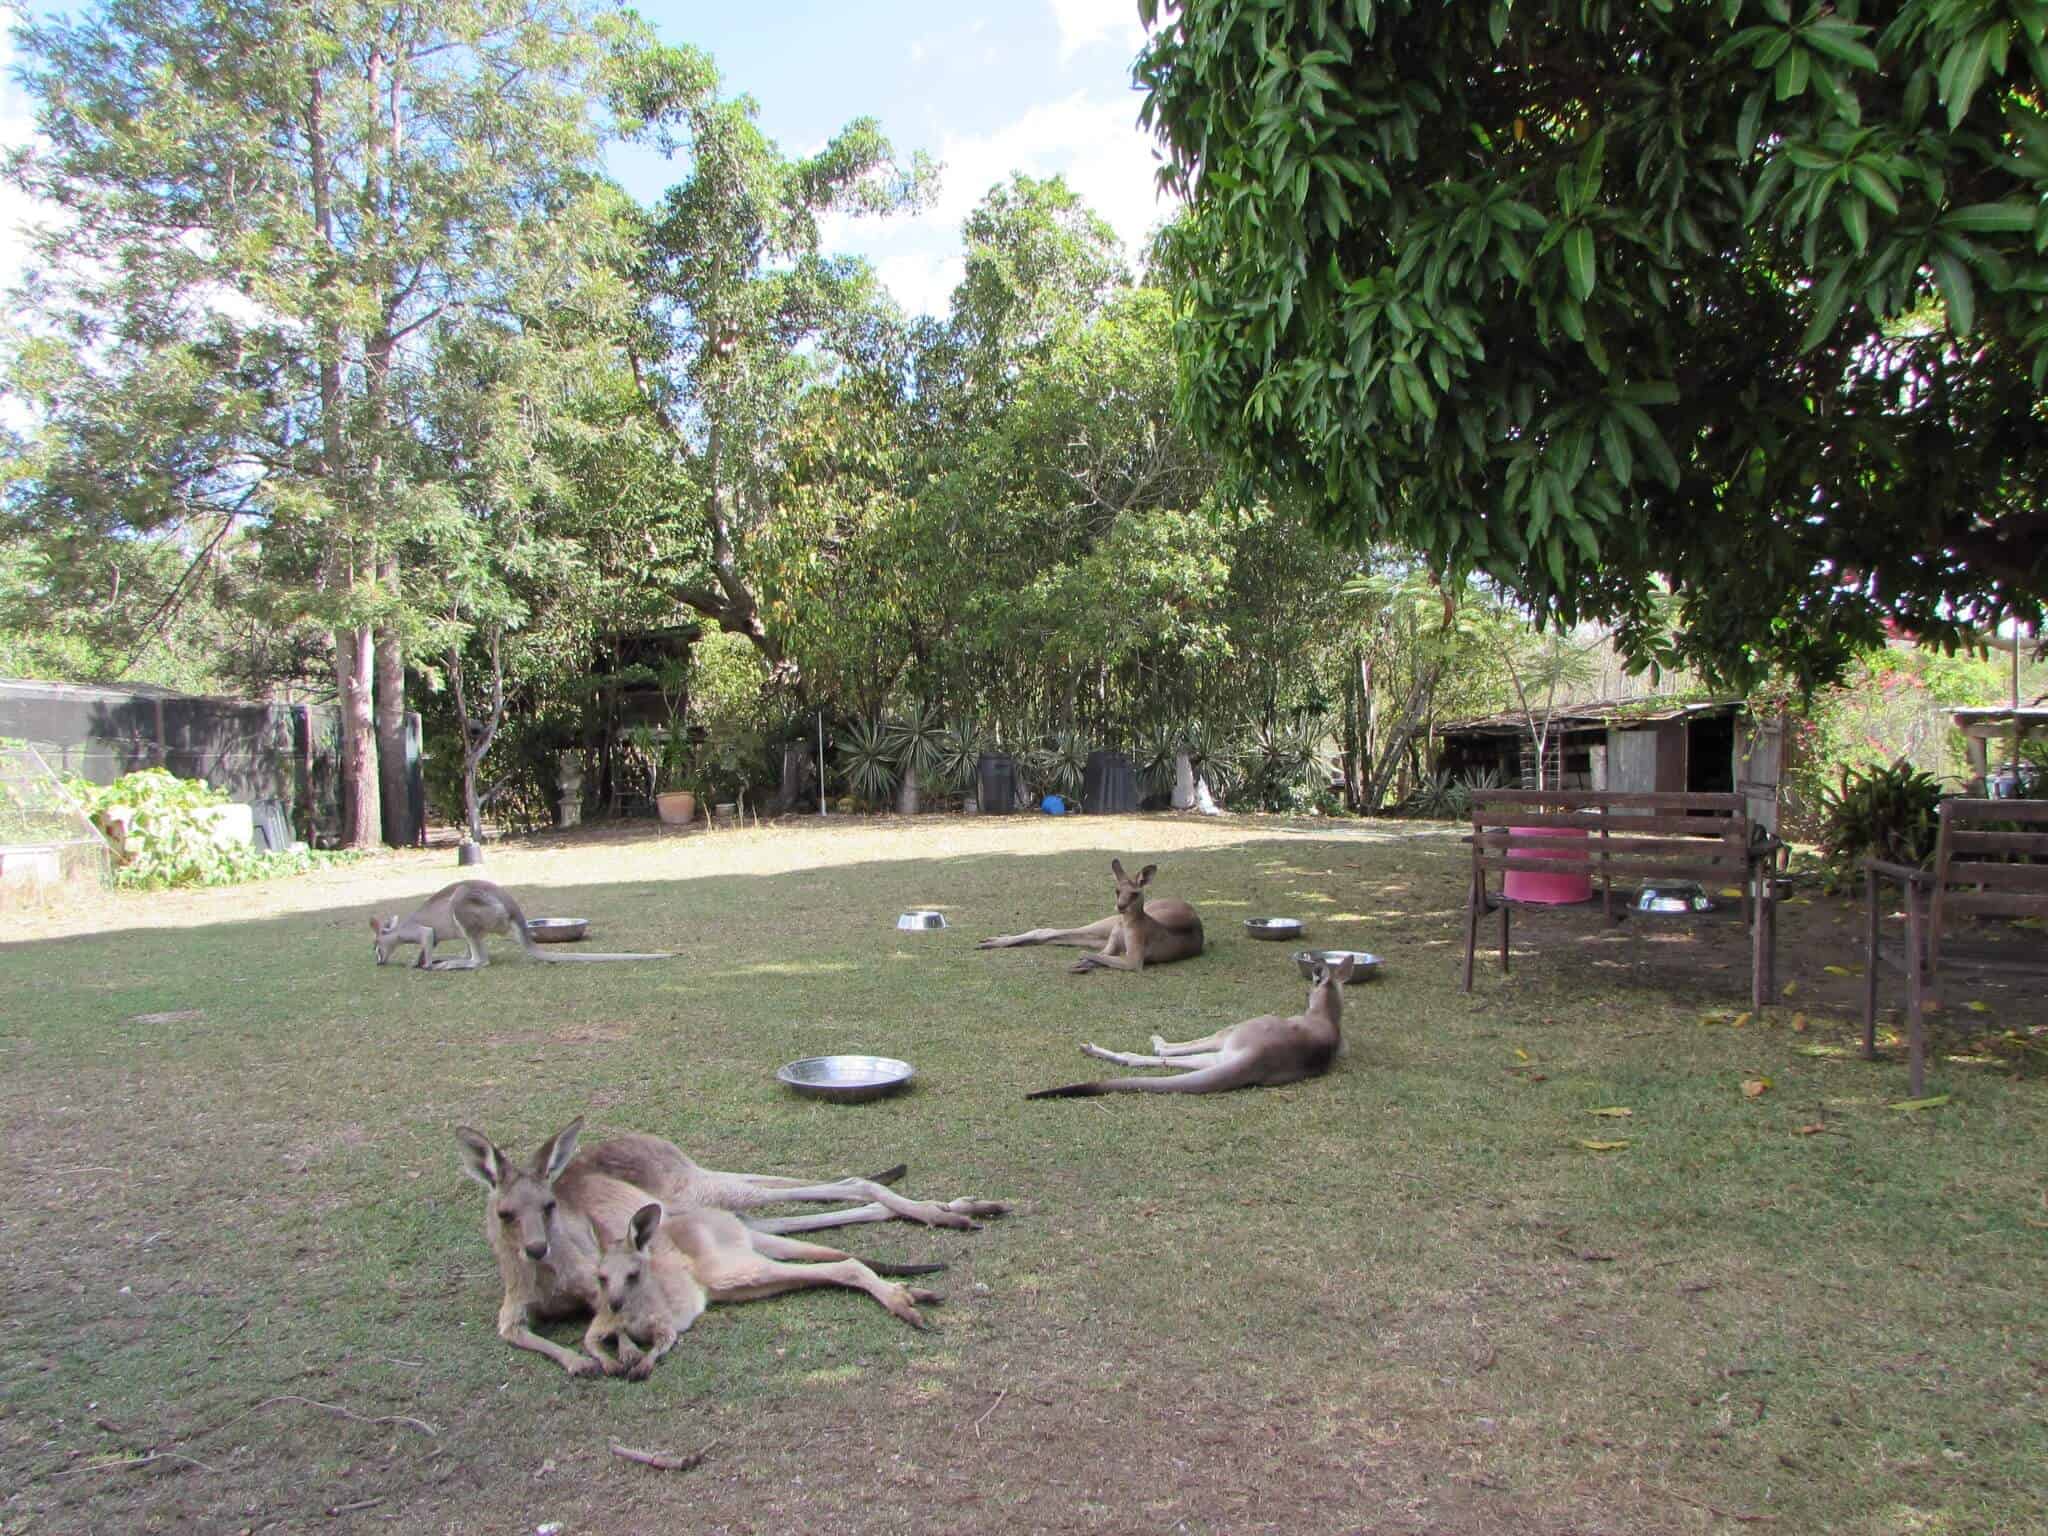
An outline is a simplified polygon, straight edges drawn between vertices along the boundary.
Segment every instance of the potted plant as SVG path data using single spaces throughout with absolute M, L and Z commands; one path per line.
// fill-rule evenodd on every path
M 720 815 L 725 815 L 729 804 L 733 814 L 743 815 L 746 790 L 757 780 L 767 750 L 765 735 L 757 726 L 736 717 L 726 716 L 714 721 L 701 748 L 700 766 L 701 788 L 710 795 Z
M 664 824 L 687 825 L 694 820 L 702 784 L 702 776 L 697 764 L 696 753 L 685 730 L 673 730 L 661 744 L 657 758 L 657 779 L 654 798 L 659 818 Z

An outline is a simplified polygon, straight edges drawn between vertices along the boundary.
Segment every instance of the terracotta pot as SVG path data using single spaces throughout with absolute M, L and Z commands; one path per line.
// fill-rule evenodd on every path
M 694 821 L 696 806 L 696 795 L 690 791 L 659 792 L 655 797 L 659 819 L 666 824 L 684 825 Z

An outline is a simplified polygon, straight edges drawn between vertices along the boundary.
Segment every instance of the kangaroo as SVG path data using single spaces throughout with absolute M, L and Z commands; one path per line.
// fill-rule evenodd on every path
M 983 949 L 1041 944 L 1091 946 L 1102 943 L 1100 950 L 1079 960 L 1068 969 L 1079 975 L 1102 967 L 1141 972 L 1147 966 L 1198 956 L 1204 947 L 1201 921 L 1192 907 L 1177 898 L 1147 904 L 1144 893 L 1158 867 L 1147 864 L 1133 881 L 1116 858 L 1110 864 L 1116 883 L 1116 913 L 1087 926 L 1069 929 L 1040 928 L 1017 934 L 985 938 L 976 946 Z
M 1205 1093 L 1246 1087 L 1283 1085 L 1316 1076 L 1327 1070 L 1340 1048 L 1343 986 L 1352 978 L 1354 962 L 1348 957 L 1335 966 L 1317 965 L 1304 1012 L 1290 1017 L 1264 1015 L 1196 1040 L 1173 1044 L 1153 1035 L 1152 1054 L 1117 1053 L 1086 1043 L 1082 1048 L 1087 1054 L 1125 1066 L 1192 1068 L 1171 1076 L 1114 1078 L 1027 1093 L 1027 1099 L 1092 1096 L 1118 1092 Z
M 600 1298 L 596 1270 L 605 1244 L 627 1231 L 634 1212 L 656 1200 L 680 1212 L 694 1199 L 714 1206 L 727 1199 L 748 1200 L 750 1178 L 792 1186 L 765 1197 L 821 1201 L 866 1199 L 871 1189 L 889 1194 L 891 1204 L 874 1201 L 851 1210 L 760 1221 L 755 1227 L 771 1244 L 780 1233 L 906 1216 L 929 1224 L 973 1228 L 973 1218 L 1006 1212 L 1002 1202 L 960 1200 L 943 1205 L 908 1200 L 884 1188 L 884 1181 L 903 1175 L 900 1165 L 871 1180 L 812 1181 L 714 1173 L 700 1168 L 672 1144 L 654 1136 L 627 1135 L 576 1154 L 580 1116 L 543 1144 L 523 1168 L 480 1132 L 465 1126 L 455 1128 L 466 1172 L 487 1190 L 485 1232 L 504 1284 L 496 1331 L 512 1347 L 542 1354 L 575 1376 L 597 1374 L 600 1364 L 535 1334 L 534 1324 L 566 1320 L 597 1311 Z M 928 1274 L 930 1266 L 869 1265 L 878 1273 Z M 798 1244 L 771 1257 L 794 1258 Z
M 868 1201 L 852 1209 L 781 1218 L 752 1219 L 750 1224 L 759 1231 L 782 1234 L 898 1218 L 956 1230 L 979 1230 L 977 1218 L 999 1216 L 1009 1210 L 1006 1202 L 964 1198 L 941 1202 L 911 1199 L 885 1186 L 905 1171 L 900 1166 L 877 1178 L 806 1179 L 772 1175 L 724 1172 L 703 1168 L 664 1138 L 634 1133 L 615 1138 L 591 1149 L 585 1156 L 594 1171 L 639 1185 L 672 1212 L 688 1209 L 714 1209 L 747 1214 L 775 1204 Z
M 650 1201 L 635 1212 L 624 1235 L 606 1245 L 596 1268 L 599 1304 L 582 1342 L 586 1353 L 605 1373 L 642 1381 L 710 1303 L 761 1299 L 812 1286 L 839 1285 L 864 1291 L 895 1315 L 916 1327 L 927 1326 L 916 1304 L 942 1301 L 937 1293 L 884 1281 L 872 1267 L 838 1250 L 751 1230 L 727 1211 L 689 1210 L 665 1217 L 662 1205 Z M 900 1267 L 894 1273 L 930 1273 L 944 1265 Z M 605 1347 L 615 1340 L 616 1358 Z
M 420 947 L 415 966 L 423 970 L 480 970 L 488 964 L 482 938 L 494 934 L 515 936 L 529 958 L 552 963 L 581 963 L 671 958 L 672 952 L 636 953 L 554 953 L 534 941 L 522 909 L 510 894 L 489 880 L 462 880 L 441 889 L 409 915 L 371 917 L 377 965 L 386 965 L 400 946 L 411 943 Z M 468 957 L 458 960 L 434 960 L 433 953 L 437 943 L 459 939 L 467 943 Z

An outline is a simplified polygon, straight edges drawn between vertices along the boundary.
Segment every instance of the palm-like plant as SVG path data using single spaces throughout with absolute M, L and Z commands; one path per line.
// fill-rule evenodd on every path
M 1138 776 L 1149 792 L 1156 794 L 1169 794 L 1173 789 L 1180 756 L 1187 751 L 1186 731 L 1177 725 L 1158 724 L 1141 733 L 1136 745 L 1135 766 Z
M 937 773 L 944 782 L 965 790 L 974 784 L 980 756 L 989 749 L 990 740 L 980 722 L 970 717 L 961 717 L 949 723 L 943 732 L 937 760 Z
M 852 721 L 839 734 L 840 768 L 847 789 L 857 797 L 872 804 L 886 804 L 898 782 L 895 753 L 887 727 L 877 720 Z

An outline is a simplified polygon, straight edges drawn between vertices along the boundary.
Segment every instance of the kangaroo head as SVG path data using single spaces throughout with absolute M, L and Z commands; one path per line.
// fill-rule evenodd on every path
M 387 964 L 400 941 L 397 934 L 400 918 L 394 914 L 373 916 L 369 920 L 374 937 L 376 963 L 381 966 Z
M 1333 966 L 1319 961 L 1313 969 L 1308 1007 L 1311 1012 L 1320 1004 L 1326 1005 L 1333 1013 L 1341 1009 L 1342 989 L 1352 978 L 1355 966 L 1353 958 L 1348 955 Z
M 1111 866 L 1117 889 L 1116 907 L 1120 915 L 1136 916 L 1142 914 L 1144 907 L 1143 888 L 1149 884 L 1157 869 L 1156 865 L 1146 865 L 1134 879 L 1128 875 L 1118 859 L 1113 859 Z
M 482 1134 L 468 1127 L 458 1127 L 455 1133 L 464 1151 L 464 1167 L 489 1193 L 488 1209 L 507 1235 L 533 1263 L 545 1262 L 552 1248 L 558 1203 L 553 1188 L 571 1158 L 583 1122 L 579 1117 L 541 1146 L 528 1169 L 520 1168 Z
M 642 1291 L 650 1269 L 649 1250 L 665 1213 L 661 1204 L 650 1202 L 640 1207 L 631 1219 L 625 1234 L 615 1242 L 606 1245 L 598 1263 L 597 1282 L 605 1303 L 615 1313 L 625 1313 Z

